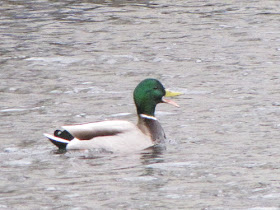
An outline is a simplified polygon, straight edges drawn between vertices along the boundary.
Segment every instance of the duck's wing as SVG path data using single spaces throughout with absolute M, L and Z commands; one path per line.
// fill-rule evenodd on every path
M 112 136 L 127 132 L 136 128 L 136 127 L 133 123 L 126 121 L 117 120 L 114 120 L 110 121 L 106 121 L 91 123 L 76 125 L 72 125 L 62 126 L 62 128 L 66 130 L 74 137 L 80 140 L 90 140 L 96 137 L 107 136 Z

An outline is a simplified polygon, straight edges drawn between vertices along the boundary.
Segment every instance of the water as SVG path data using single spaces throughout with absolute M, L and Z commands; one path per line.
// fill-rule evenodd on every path
M 279 2 L 271 0 L 263 1 L 179 1 L 166 0 L 160 1 L 85 1 L 18 0 L 10 1 L 2 0 L 0 12 L 0 102 L 0 140 L 1 175 L 0 182 L 0 209 L 222 209 L 233 209 L 268 210 L 280 209 L 279 104 L 279 67 L 280 59 Z M 166 131 L 169 141 L 165 150 L 157 148 L 135 154 L 99 154 L 79 152 L 57 153 L 53 145 L 46 140 L 42 134 L 53 130 L 64 124 L 91 122 L 106 119 L 127 119 L 135 122 L 135 110 L 132 99 L 132 91 L 139 81 L 149 77 L 157 78 L 168 88 L 186 93 L 174 99 L 181 105 L 180 110 L 163 104 L 157 107 L 157 115 Z

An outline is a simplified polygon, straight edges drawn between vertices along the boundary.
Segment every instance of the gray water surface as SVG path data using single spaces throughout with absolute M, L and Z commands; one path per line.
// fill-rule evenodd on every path
M 0 192 L 0 209 L 174 209 L 230 209 L 271 210 L 280 209 L 280 121 L 280 90 L 279 86 L 280 68 L 280 2 L 275 0 L 235 1 L 210 0 L 206 1 L 182 0 L 143 1 L 67 0 L 62 1 L 50 0 L 1 0 L 0 5 L 0 156 L 1 161 Z M 182 107 L 178 108 L 162 104 L 157 107 L 157 115 L 168 137 L 167 149 L 157 148 L 133 154 L 98 154 L 90 152 L 70 152 L 59 154 L 56 149 L 43 135 L 65 124 L 75 124 L 110 119 L 125 119 L 135 122 L 136 118 L 132 95 L 133 90 L 140 80 L 151 77 L 157 78 L 168 88 L 185 93 L 174 99 Z

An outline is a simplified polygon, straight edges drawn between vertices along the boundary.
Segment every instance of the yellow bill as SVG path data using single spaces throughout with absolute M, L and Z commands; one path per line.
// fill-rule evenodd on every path
M 165 97 L 171 97 L 181 95 L 184 93 L 171 91 L 167 89 L 165 89 L 166 92 Z
M 165 97 L 171 97 L 181 95 L 184 93 L 171 91 L 166 89 L 165 91 L 166 91 Z M 167 103 L 177 107 L 179 107 L 179 105 L 175 102 L 171 100 L 167 99 L 162 99 L 163 104 L 164 103 Z

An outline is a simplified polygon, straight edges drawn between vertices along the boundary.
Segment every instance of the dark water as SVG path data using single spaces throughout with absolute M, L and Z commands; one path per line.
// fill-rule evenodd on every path
M 280 209 L 280 158 L 279 154 L 280 104 L 279 72 L 280 56 L 280 2 L 275 0 L 235 1 L 179 1 L 166 0 L 160 1 L 108 1 L 98 0 L 70 1 L 40 0 L 36 1 L 22 0 L 1 0 L 0 5 L 0 140 L 1 175 L 0 180 L 0 209 L 192 209 L 231 209 L 270 210 Z M 181 105 L 181 109 L 159 104 L 157 114 L 170 141 L 164 150 L 143 151 L 138 154 L 115 155 L 72 152 L 57 154 L 55 148 L 41 135 L 55 129 L 64 124 L 91 122 L 106 119 L 127 119 L 135 122 L 135 110 L 132 99 L 132 91 L 139 81 L 148 77 L 158 78 L 166 87 L 186 93 L 175 100 Z

